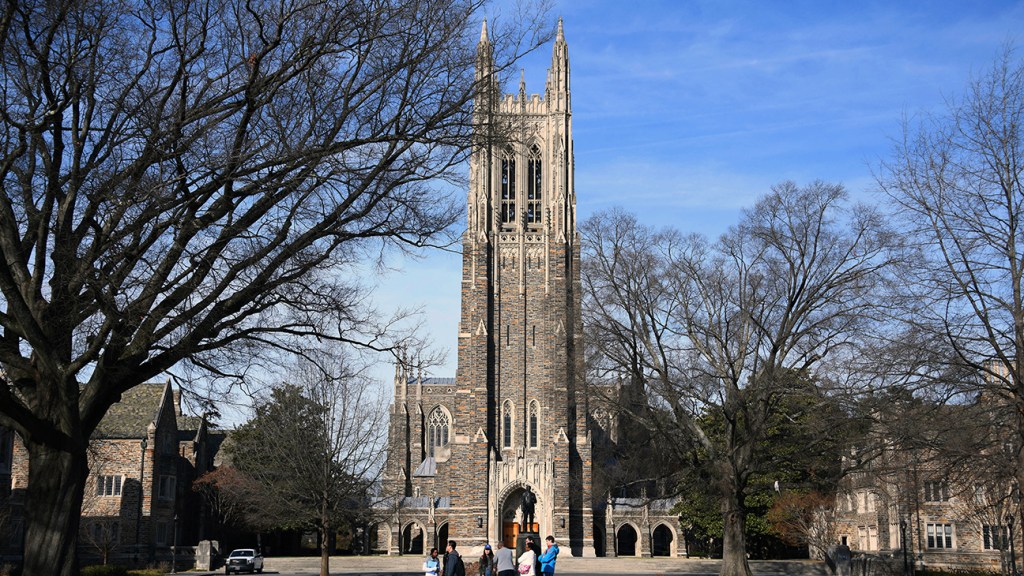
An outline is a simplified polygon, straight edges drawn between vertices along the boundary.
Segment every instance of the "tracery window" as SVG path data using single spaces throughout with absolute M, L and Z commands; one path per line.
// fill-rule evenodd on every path
M 505 401 L 502 410 L 502 444 L 503 448 L 510 448 L 512 445 L 513 430 L 512 426 L 513 420 L 513 407 L 511 401 Z
M 447 445 L 449 440 L 450 420 L 447 413 L 438 405 L 429 415 L 427 424 L 428 436 L 428 456 L 435 457 L 437 450 Z
M 538 448 L 539 426 L 539 403 L 535 400 L 530 403 L 529 410 L 528 425 L 529 423 L 529 448 Z
M 501 219 L 502 223 L 513 223 L 516 219 L 516 164 L 514 154 L 511 149 L 506 149 L 501 160 Z
M 535 144 L 530 150 L 527 165 L 527 177 L 526 222 L 528 224 L 540 223 L 542 210 L 541 206 L 542 186 L 542 163 L 540 150 Z

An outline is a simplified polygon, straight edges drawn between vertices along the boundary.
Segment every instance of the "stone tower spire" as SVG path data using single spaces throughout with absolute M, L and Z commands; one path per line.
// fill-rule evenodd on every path
M 548 73 L 546 97 L 553 111 L 570 112 L 571 108 L 570 104 L 569 63 L 568 50 L 563 30 L 562 19 L 559 18 L 556 38 L 552 50 L 552 63 Z

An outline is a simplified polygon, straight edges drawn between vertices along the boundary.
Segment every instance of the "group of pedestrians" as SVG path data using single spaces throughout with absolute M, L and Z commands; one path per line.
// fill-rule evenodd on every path
M 496 552 L 489 544 L 485 545 L 479 561 L 479 576 L 536 576 L 540 575 L 553 576 L 559 548 L 553 536 L 547 536 L 546 541 L 547 548 L 542 554 L 539 545 L 529 536 L 526 540 L 526 550 L 516 560 L 513 550 L 505 547 L 502 542 L 498 541 Z M 437 548 L 432 548 L 423 566 L 425 576 L 465 576 L 465 565 L 457 549 L 457 542 L 449 539 L 443 561 L 439 557 Z

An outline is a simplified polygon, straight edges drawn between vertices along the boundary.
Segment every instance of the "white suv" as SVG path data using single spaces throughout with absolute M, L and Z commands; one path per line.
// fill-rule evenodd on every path
M 227 559 L 225 566 L 225 574 L 230 574 L 233 572 L 240 572 L 244 571 L 252 573 L 257 572 L 262 574 L 264 559 L 255 549 L 239 549 L 231 552 Z

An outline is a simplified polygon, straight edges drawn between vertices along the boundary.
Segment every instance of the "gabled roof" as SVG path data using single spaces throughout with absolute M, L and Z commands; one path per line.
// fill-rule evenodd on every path
M 141 439 L 146 437 L 149 424 L 157 419 L 165 395 L 170 387 L 169 383 L 148 383 L 137 385 L 123 394 L 120 402 L 113 404 L 107 412 L 94 433 L 94 437 L 100 438 L 123 439 Z

